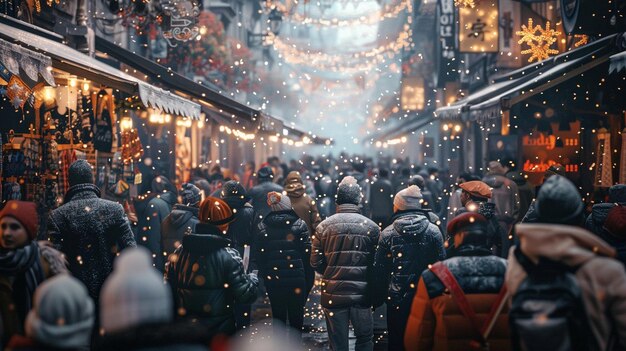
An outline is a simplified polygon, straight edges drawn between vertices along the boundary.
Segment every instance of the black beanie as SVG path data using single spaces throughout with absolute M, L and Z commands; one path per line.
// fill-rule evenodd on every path
M 240 182 L 230 180 L 232 181 L 225 182 L 220 192 L 220 197 L 233 209 L 238 209 L 244 206 L 250 199 L 245 188 L 241 184 Z
M 271 180 L 274 178 L 274 174 L 272 169 L 273 168 L 265 166 L 267 167 L 262 167 L 257 173 L 258 179 L 261 180 Z
M 572 182 L 566 178 L 559 175 L 555 175 L 547 179 L 541 187 L 537 197 L 536 210 L 539 216 L 539 222 L 544 223 L 567 224 L 575 224 L 582 214 L 584 207 L 581 197 L 578 190 Z
M 93 176 L 93 172 L 91 166 L 87 161 L 83 160 L 77 160 L 71 164 L 68 170 L 69 185 L 71 186 L 88 183 L 89 184 L 93 184 L 94 181 Z

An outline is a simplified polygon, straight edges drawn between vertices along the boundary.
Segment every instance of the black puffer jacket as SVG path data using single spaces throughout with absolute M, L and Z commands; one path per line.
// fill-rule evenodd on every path
M 389 283 L 377 285 L 374 304 L 376 306 L 380 305 L 389 297 L 388 303 L 394 306 L 399 305 L 405 297 L 412 298 L 415 292 L 415 288 L 420 277 L 420 273 L 426 269 L 428 265 L 445 259 L 445 250 L 442 235 L 437 227 L 421 214 L 414 212 L 405 212 L 381 233 L 375 258 L 374 267 L 375 277 Z
M 254 241 L 254 217 L 255 213 L 254 209 L 250 204 L 246 203 L 245 205 L 239 208 L 234 208 L 234 221 L 230 223 L 226 236 L 231 241 L 232 245 L 239 253 L 241 257 L 243 257 L 244 251 L 244 245 L 251 245 Z M 223 200 L 230 206 L 226 198 Z
M 262 276 L 268 289 L 289 288 L 299 288 L 304 290 L 306 283 L 306 273 L 311 271 L 309 261 L 310 257 L 311 243 L 307 225 L 293 210 L 286 211 L 270 212 L 259 225 L 259 232 L 256 238 L 257 261 Z
M 369 203 L 371 211 L 371 219 L 383 221 L 384 226 L 389 223 L 390 218 L 393 216 L 393 201 L 394 191 L 391 183 L 387 178 L 382 178 L 375 181 L 371 186 Z
M 71 273 L 85 284 L 92 299 L 97 303 L 101 287 L 113 268 L 113 262 L 117 252 L 129 247 L 135 247 L 136 243 L 126 215 L 121 205 L 111 201 L 100 199 L 100 190 L 93 184 L 80 184 L 71 187 L 65 196 L 65 204 L 51 212 L 48 222 L 48 236 L 55 248 L 64 253 L 69 264 L 69 269 Z
M 156 196 L 152 195 L 144 198 L 139 198 L 135 200 L 135 208 L 137 212 L 138 221 L 136 238 L 137 244 L 145 247 L 150 250 L 153 256 L 153 264 L 159 271 L 163 271 L 166 259 L 161 250 L 161 224 L 170 213 L 174 204 L 176 204 L 177 199 L 175 194 L 171 192 L 164 192 Z
M 183 235 L 193 233 L 196 224 L 199 222 L 198 215 L 199 208 L 195 207 L 187 206 L 180 204 L 175 204 L 171 213 L 167 216 L 161 224 L 161 253 L 165 252 L 167 257 L 182 243 Z
M 195 229 L 195 233 L 184 236 L 182 245 L 177 248 L 166 266 L 165 279 L 170 283 L 177 308 L 184 308 L 188 317 L 196 318 L 210 330 L 232 335 L 235 331 L 235 321 L 233 311 L 234 302 L 250 303 L 256 299 L 257 289 L 257 283 L 244 273 L 241 258 L 235 250 L 229 247 L 230 241 L 222 236 L 216 227 L 198 222 Z
M 257 220 L 260 216 L 265 217 L 269 213 L 271 209 L 267 202 L 267 193 L 274 191 L 282 194 L 283 189 L 284 188 L 277 184 L 270 181 L 265 181 L 260 183 L 249 190 L 248 195 L 251 199 L 251 203 L 255 211 L 255 216 Z
M 586 219 L 586 228 L 601 238 L 614 248 L 617 250 L 617 259 L 626 265 L 626 234 L 620 238 L 609 233 L 603 227 L 610 210 L 617 206 L 613 203 L 601 203 L 593 206 L 591 215 Z M 619 205 L 626 206 L 626 202 Z
M 371 280 L 372 267 L 375 252 L 380 232 L 379 226 L 369 219 L 359 214 L 359 206 L 351 204 L 337 205 L 337 213 L 323 221 L 317 228 L 312 240 L 311 266 L 319 273 L 323 275 L 322 283 L 323 287 L 321 301 L 322 306 L 328 308 L 337 308 L 355 306 L 366 307 L 372 305 L 368 289 L 368 284 Z

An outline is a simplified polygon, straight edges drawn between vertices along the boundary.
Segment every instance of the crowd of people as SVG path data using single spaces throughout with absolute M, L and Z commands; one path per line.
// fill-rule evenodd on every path
M 78 160 L 69 167 L 69 189 L 61 206 L 50 213 L 44 237 L 37 237 L 39 220 L 36 203 L 9 200 L 0 213 L 0 293 L 1 339 L 3 350 L 227 350 L 251 324 L 252 304 L 264 290 L 269 298 L 274 336 L 301 345 L 306 303 L 317 276 L 321 287 L 321 303 L 331 350 L 348 350 L 350 324 L 354 331 L 356 351 L 374 349 L 373 309 L 386 305 L 387 350 L 622 350 L 626 344 L 626 184 L 612 185 L 603 201 L 588 208 L 561 165 L 550 166 L 540 187 L 534 188 L 511 160 L 493 160 L 487 165 L 485 174 L 462 173 L 453 182 L 444 170 L 417 167 L 399 159 L 389 163 L 345 155 L 336 160 L 307 157 L 285 164 L 274 156 L 258 169 L 252 162 L 245 165 L 241 176 L 218 167 L 194 170 L 188 182 L 177 187 L 163 175 L 150 180 L 136 199 L 102 199 L 89 162 Z

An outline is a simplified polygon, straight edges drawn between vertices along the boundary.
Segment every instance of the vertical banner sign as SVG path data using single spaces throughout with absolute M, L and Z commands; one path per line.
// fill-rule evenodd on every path
M 520 58 L 521 45 L 518 42 L 518 37 L 514 34 L 522 25 L 521 20 L 522 16 L 521 11 L 521 3 L 519 2 L 507 0 L 500 0 L 499 5 L 499 46 L 500 54 L 498 57 L 498 67 L 509 68 L 517 68 L 521 67 L 523 62 Z
M 455 81 L 458 79 L 458 53 L 456 49 L 456 10 L 454 4 L 454 0 L 438 0 L 436 11 L 436 20 L 437 38 L 436 42 L 437 64 L 437 72 L 436 74 L 437 86 L 441 88 L 444 87 L 446 82 Z
M 480 0 L 474 8 L 459 8 L 459 51 L 463 53 L 479 53 L 498 52 L 499 40 L 499 29 L 498 0 Z

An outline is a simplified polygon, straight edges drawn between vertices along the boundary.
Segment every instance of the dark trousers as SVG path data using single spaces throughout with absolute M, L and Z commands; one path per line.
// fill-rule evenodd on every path
M 399 305 L 394 306 L 391 304 L 387 304 L 387 319 L 388 341 L 388 350 L 399 351 L 404 351 L 404 333 L 409 316 L 413 299 L 413 293 L 403 299 Z
M 296 293 L 296 288 L 290 287 L 268 287 L 268 295 L 270 300 L 272 312 L 273 325 L 280 324 L 288 328 L 290 337 L 299 343 L 301 340 L 302 329 L 304 321 L 304 314 L 305 298 L 302 289 L 298 289 L 299 293 Z M 275 328 L 274 331 L 279 330 Z

